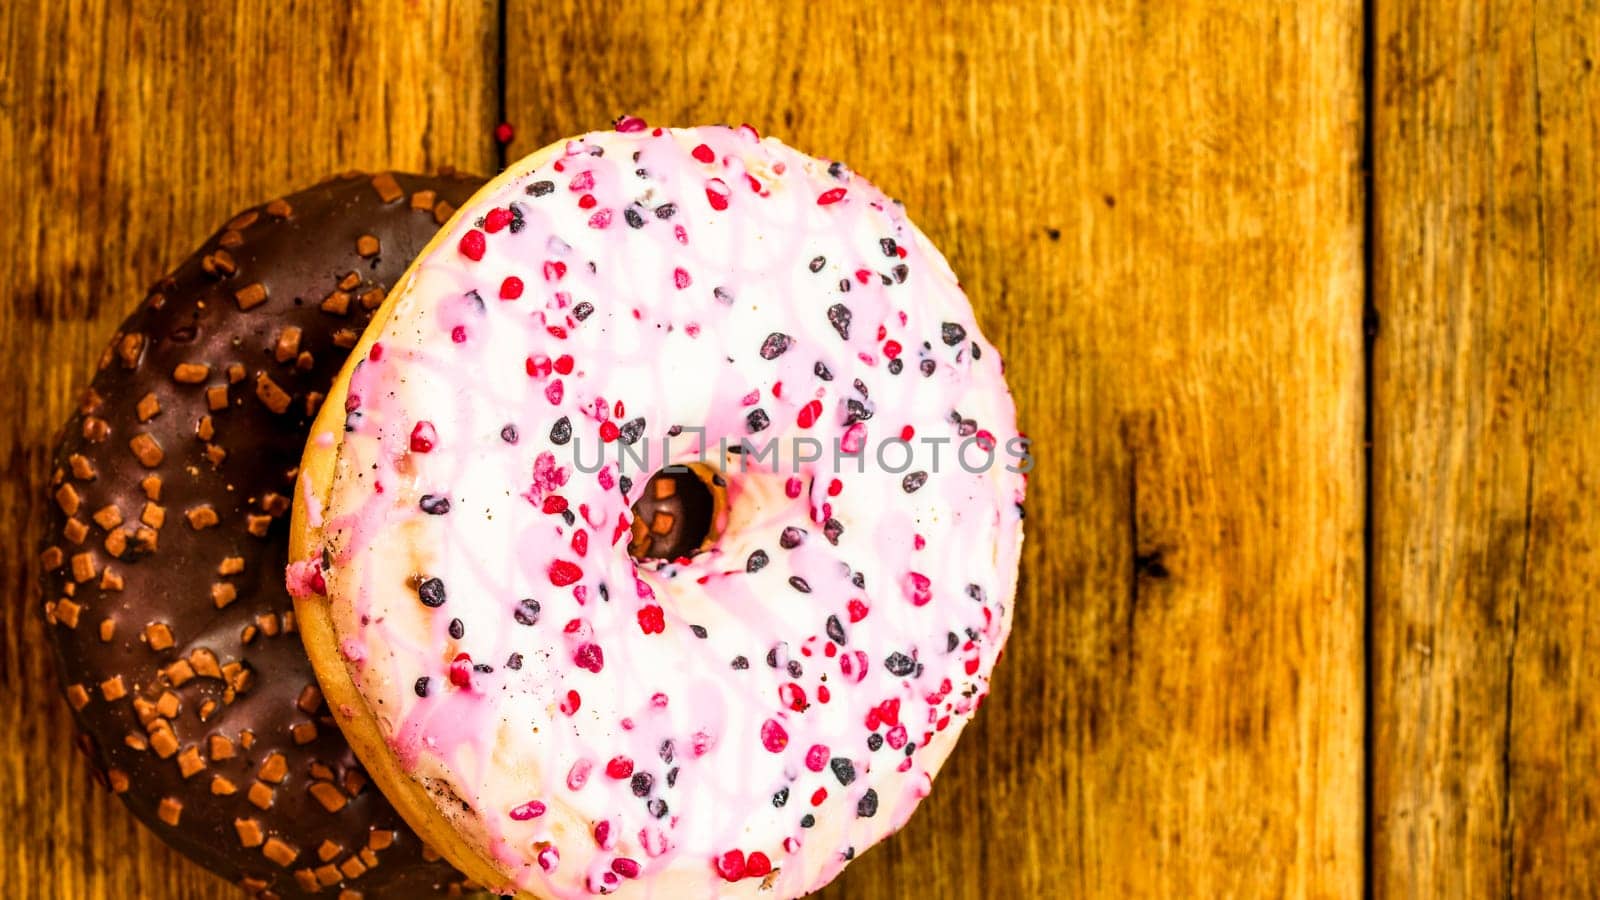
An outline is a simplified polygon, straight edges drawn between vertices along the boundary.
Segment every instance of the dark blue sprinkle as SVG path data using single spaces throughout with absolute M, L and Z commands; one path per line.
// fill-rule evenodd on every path
M 557 445 L 564 445 L 570 441 L 572 434 L 572 426 L 569 417 L 563 416 L 554 423 L 550 432 L 550 441 Z
M 855 780 L 856 774 L 852 761 L 842 757 L 836 757 L 830 760 L 830 768 L 841 785 L 847 786 Z
M 541 604 L 536 600 L 531 598 L 521 599 L 514 612 L 514 618 L 520 624 L 526 626 L 532 626 L 537 623 L 541 612 Z
M 446 593 L 444 583 L 438 578 L 429 578 L 422 581 L 418 588 L 419 599 L 426 607 L 435 608 L 443 605 L 446 600 Z
M 425 493 L 420 499 L 419 506 L 424 513 L 431 515 L 444 515 L 450 513 L 451 505 L 447 497 Z

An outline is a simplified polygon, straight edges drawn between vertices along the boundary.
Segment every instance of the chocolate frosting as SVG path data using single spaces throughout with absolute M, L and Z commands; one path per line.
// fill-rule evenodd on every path
M 461 876 L 420 843 L 366 777 L 326 708 L 295 628 L 293 606 L 284 588 L 289 505 L 305 436 L 323 395 L 376 306 L 437 229 L 482 182 L 474 177 L 348 174 L 239 214 L 153 289 L 111 340 L 78 412 L 69 420 L 55 453 L 44 557 L 44 607 L 64 693 L 76 711 L 80 743 L 100 780 L 163 839 L 199 863 L 263 897 L 399 897 L 462 893 Z

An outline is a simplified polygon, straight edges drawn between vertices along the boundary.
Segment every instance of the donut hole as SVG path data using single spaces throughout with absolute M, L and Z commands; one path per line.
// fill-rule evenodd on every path
M 719 536 L 719 522 L 726 505 L 726 483 L 719 473 L 701 462 L 666 466 L 652 475 L 645 485 L 639 500 L 634 504 L 628 553 L 638 562 L 684 560 L 710 548 Z

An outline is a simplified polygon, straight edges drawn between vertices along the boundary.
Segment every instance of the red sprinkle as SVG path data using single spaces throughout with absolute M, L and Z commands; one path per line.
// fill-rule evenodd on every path
M 598 645 L 591 643 L 583 643 L 574 652 L 574 661 L 577 666 L 593 673 L 599 673 L 603 667 L 603 653 Z
M 628 757 L 619 755 L 611 759 L 606 766 L 606 774 L 613 779 L 619 780 L 629 778 L 634 770 L 634 764 Z
M 574 365 L 573 357 L 564 353 L 554 361 L 554 368 L 556 372 L 562 375 L 568 375 L 573 371 Z
M 643 634 L 658 634 L 664 632 L 664 614 L 661 606 L 652 604 L 642 607 L 637 614 L 638 623 Z
M 429 422 L 424 420 L 416 423 L 410 437 L 410 448 L 412 452 L 421 453 L 431 452 L 438 440 L 434 426 Z
M 586 194 L 579 198 L 578 204 L 579 208 L 585 210 L 594 208 L 597 204 L 597 199 L 591 194 Z
M 490 233 L 495 233 L 506 227 L 512 220 L 512 216 L 509 210 L 505 208 L 497 207 L 492 209 L 485 215 L 484 230 Z
M 609 443 L 616 440 L 620 435 L 620 428 L 613 422 L 609 420 L 601 424 L 600 431 L 600 436 L 603 442 Z
M 457 344 L 466 342 L 467 336 L 467 332 L 465 326 L 457 325 L 452 329 L 451 334 L 452 341 Z
M 634 116 L 628 116 L 626 115 L 618 119 L 615 128 L 618 132 L 625 133 L 631 133 L 643 131 L 647 128 L 647 123 L 641 118 Z
M 726 210 L 729 204 L 729 196 L 730 192 L 725 182 L 717 178 L 712 178 L 707 182 L 706 195 L 713 210 L 719 211 Z
M 797 425 L 802 428 L 809 428 L 813 426 L 821 415 L 823 410 L 820 400 L 813 399 L 801 409 L 797 417 Z
M 558 281 L 567 273 L 567 267 L 565 263 L 558 260 L 545 261 L 542 268 L 543 276 L 547 281 L 554 282 Z
M 571 562 L 560 559 L 553 561 L 548 571 L 549 578 L 553 585 L 560 587 L 570 585 L 581 579 L 583 574 L 582 568 Z
M 588 532 L 582 529 L 578 529 L 573 535 L 571 541 L 571 546 L 574 552 L 581 557 L 586 555 L 588 547 Z
M 473 261 L 481 261 L 486 249 L 486 239 L 484 233 L 476 229 L 470 229 L 460 239 L 458 248 L 463 255 Z
M 773 753 L 780 753 L 788 744 L 788 735 L 782 725 L 775 720 L 767 719 L 761 727 L 761 738 L 764 748 Z
M 742 850 L 734 849 L 720 855 L 714 861 L 714 866 L 718 874 L 724 879 L 730 882 L 735 882 L 746 876 L 746 861 Z
M 560 705 L 561 712 L 569 716 L 573 715 L 581 708 L 581 697 L 577 691 L 573 690 L 569 690 L 565 698 Z
M 745 864 L 745 877 L 760 878 L 771 872 L 771 862 L 764 853 L 757 851 L 749 854 Z
M 843 199 L 846 194 L 846 189 L 842 188 L 834 188 L 822 193 L 817 199 L 817 205 L 824 206 L 833 204 Z
M 544 815 L 546 811 L 546 805 L 539 801 L 530 801 L 512 809 L 509 814 L 511 819 L 515 821 L 527 821 Z
M 470 688 L 472 665 L 470 656 L 465 653 L 458 653 L 454 658 L 449 667 L 449 681 L 458 688 Z
M 811 746 L 806 754 L 805 763 L 808 769 L 813 772 L 821 772 L 827 765 L 829 757 L 829 748 L 821 743 Z
M 861 599 L 851 599 L 847 605 L 850 622 L 853 624 L 862 621 L 868 614 L 869 609 Z
M 592 170 L 585 170 L 577 175 L 569 182 L 569 189 L 573 192 L 583 192 L 591 189 L 595 183 Z
M 692 282 L 689 273 L 684 269 L 679 267 L 674 269 L 673 276 L 674 285 L 677 289 L 682 290 L 690 286 Z
M 826 801 L 828 794 L 826 788 L 819 787 L 813 794 L 810 801 L 812 806 L 819 806 Z
M 612 210 L 608 208 L 599 210 L 592 215 L 588 221 L 588 226 L 593 229 L 605 229 L 611 224 L 613 216 Z
M 580 789 L 586 784 L 593 765 L 587 760 L 579 759 L 569 770 L 566 783 L 569 789 L 575 791 Z
M 641 871 L 640 864 L 636 861 L 627 857 L 618 857 L 612 861 L 611 866 L 613 872 L 625 878 L 633 879 L 638 877 Z
M 514 300 L 518 298 L 522 295 L 524 288 L 524 283 L 518 276 L 508 276 L 503 281 L 499 290 L 499 295 L 502 300 Z
M 694 148 L 691 152 L 692 156 L 697 160 L 703 163 L 709 164 L 715 162 L 715 154 L 708 145 L 702 143 Z
M 542 507 L 542 511 L 547 514 L 557 515 L 567 510 L 568 506 L 568 501 L 563 497 L 554 494 L 546 497 L 543 502 Z
M 501 122 L 495 128 L 493 132 L 494 139 L 499 143 L 503 145 L 511 143 L 514 139 L 515 135 L 514 127 L 509 122 Z

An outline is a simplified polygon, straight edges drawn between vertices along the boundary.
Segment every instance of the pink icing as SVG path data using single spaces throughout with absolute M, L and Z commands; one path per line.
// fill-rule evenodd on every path
M 905 823 L 984 694 L 1011 624 L 1024 481 L 1006 458 L 975 472 L 961 465 L 1019 437 L 998 353 L 984 341 L 949 267 L 894 203 L 862 178 L 742 129 L 651 130 L 632 119 L 524 159 L 476 198 L 417 267 L 373 351 L 354 371 L 334 489 L 325 511 L 328 572 L 306 561 L 290 566 L 291 590 L 325 576 L 341 650 L 402 767 L 440 797 L 439 809 L 500 868 L 505 884 L 552 896 L 798 896 L 824 885 L 854 856 Z M 629 507 L 656 466 L 698 458 L 727 465 L 729 526 L 714 550 L 685 563 L 639 567 L 625 553 Z M 725 452 L 744 439 L 778 441 L 780 459 Z M 944 440 L 873 457 L 892 440 Z

